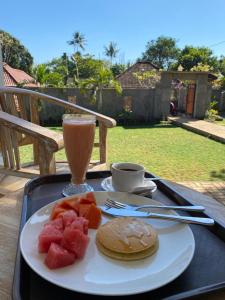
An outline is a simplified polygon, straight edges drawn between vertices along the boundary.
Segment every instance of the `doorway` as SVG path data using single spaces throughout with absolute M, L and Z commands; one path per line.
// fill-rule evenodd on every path
M 191 115 L 189 116 L 193 116 L 194 112 L 195 99 L 196 85 L 197 84 L 190 83 L 192 84 L 188 84 L 186 100 L 186 114 Z

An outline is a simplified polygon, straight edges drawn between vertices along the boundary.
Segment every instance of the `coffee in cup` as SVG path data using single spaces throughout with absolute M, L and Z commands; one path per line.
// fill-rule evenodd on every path
M 136 188 L 143 185 L 144 179 L 145 171 L 144 167 L 138 164 L 130 163 L 113 163 L 111 166 L 112 180 L 112 184 L 114 188 L 116 191 L 127 192 L 131 192 Z

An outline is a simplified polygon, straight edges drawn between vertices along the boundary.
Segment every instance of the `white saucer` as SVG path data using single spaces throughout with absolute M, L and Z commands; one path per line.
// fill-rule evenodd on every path
M 101 186 L 105 191 L 115 192 L 116 191 L 112 184 L 112 176 L 106 178 L 102 181 Z M 157 189 L 157 185 L 151 180 L 147 178 L 146 179 L 145 177 L 144 182 L 142 186 L 143 187 L 149 188 L 151 193 L 155 192 Z M 131 191 L 126 191 L 129 192 L 133 192 Z

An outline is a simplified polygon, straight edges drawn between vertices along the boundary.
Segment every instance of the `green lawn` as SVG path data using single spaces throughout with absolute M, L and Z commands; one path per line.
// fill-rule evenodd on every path
M 150 126 L 125 127 L 119 126 L 108 131 L 108 162 L 128 161 L 143 164 L 147 170 L 161 177 L 177 181 L 194 180 L 225 180 L 225 145 L 206 138 L 170 124 L 157 124 Z M 31 146 L 25 146 L 21 148 L 23 161 L 31 161 Z M 56 159 L 65 159 L 64 149 L 56 154 Z M 93 159 L 98 159 L 98 149 L 94 149 L 93 155 Z M 61 131 L 61 128 L 50 128 L 52 129 Z
M 225 126 L 225 119 L 224 117 L 222 121 L 215 121 L 216 124 L 220 125 Z

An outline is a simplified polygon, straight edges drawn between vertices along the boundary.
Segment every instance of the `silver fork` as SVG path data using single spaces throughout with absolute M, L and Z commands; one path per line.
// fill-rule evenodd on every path
M 199 211 L 203 211 L 206 209 L 202 206 L 176 206 L 158 205 L 143 205 L 139 206 L 135 205 L 131 205 L 123 203 L 120 202 L 109 198 L 107 198 L 106 201 L 105 205 L 109 207 L 111 207 L 123 209 L 138 210 L 145 208 L 154 208 L 171 209 L 187 211 L 196 211 L 201 212 Z

